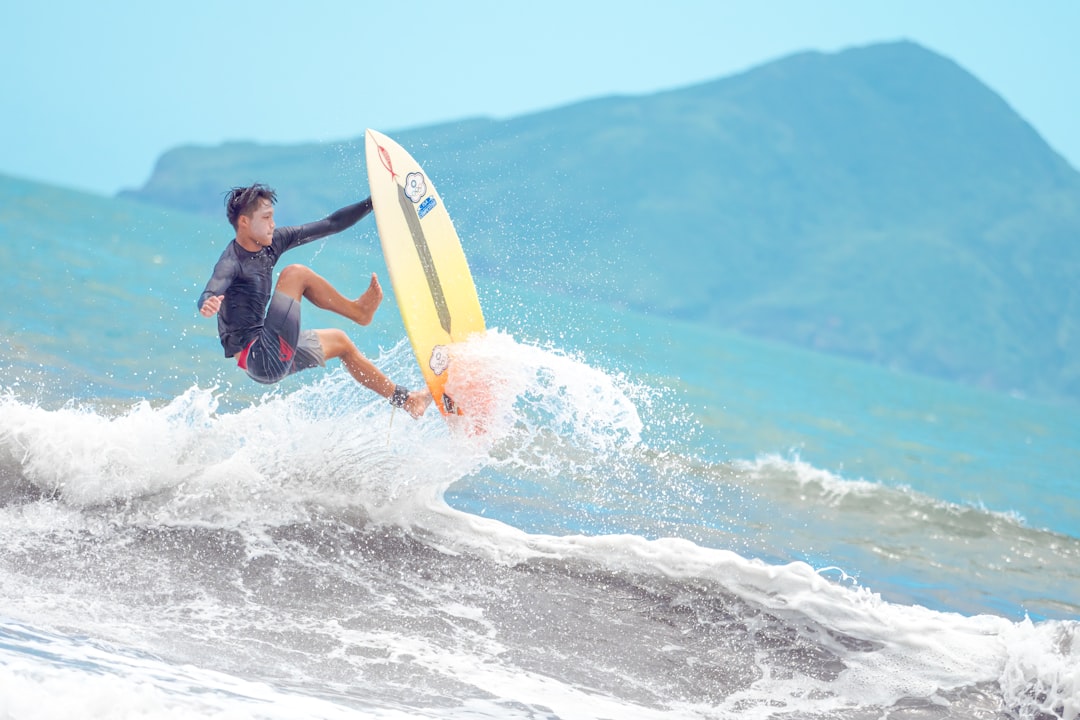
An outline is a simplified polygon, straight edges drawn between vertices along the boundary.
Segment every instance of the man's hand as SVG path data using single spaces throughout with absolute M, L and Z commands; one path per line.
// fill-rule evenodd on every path
M 427 408 L 432 402 L 432 398 L 429 389 L 425 388 L 421 391 L 409 392 L 405 402 L 404 407 L 414 419 L 418 419 L 423 416 Z
M 216 314 L 219 310 L 224 299 L 224 295 L 218 296 L 210 296 L 204 303 L 200 310 L 201 315 L 208 318 Z

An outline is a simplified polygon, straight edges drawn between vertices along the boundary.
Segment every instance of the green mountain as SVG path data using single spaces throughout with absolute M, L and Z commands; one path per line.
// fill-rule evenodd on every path
M 609 97 L 506 120 L 478 119 L 389 133 L 412 152 L 432 175 L 462 234 L 474 273 L 879 363 L 1001 390 L 1080 399 L 1080 176 L 1002 99 L 955 63 L 910 42 L 900 42 L 829 54 L 805 53 L 706 84 L 640 97 Z M 144 188 L 123 193 L 127 198 L 221 218 L 222 193 L 230 186 L 262 180 L 279 189 L 279 222 L 306 221 L 366 195 L 362 126 L 354 139 L 340 143 L 281 146 L 246 144 L 179 148 L 164 155 Z

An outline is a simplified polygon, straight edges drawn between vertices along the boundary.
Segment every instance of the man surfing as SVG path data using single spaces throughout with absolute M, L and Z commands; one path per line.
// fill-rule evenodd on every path
M 321 220 L 302 225 L 277 228 L 274 222 L 275 191 L 262 184 L 232 188 L 225 197 L 226 214 L 236 233 L 214 267 L 213 273 L 197 303 L 200 314 L 205 317 L 218 316 L 218 332 L 226 357 L 236 357 L 238 365 L 255 381 L 270 385 L 297 371 L 324 365 L 327 359 L 340 358 L 347 371 L 361 384 L 388 399 L 393 406 L 406 409 L 414 419 L 422 416 L 431 402 L 429 391 L 413 392 L 392 382 L 367 359 L 341 329 L 300 330 L 300 302 L 305 298 L 319 308 L 330 310 L 363 326 L 369 325 L 384 295 L 375 273 L 362 296 L 352 301 L 341 294 L 328 281 L 304 265 L 294 264 L 283 268 L 271 293 L 273 268 L 285 251 L 350 228 L 373 210 L 370 198 L 339 210 Z

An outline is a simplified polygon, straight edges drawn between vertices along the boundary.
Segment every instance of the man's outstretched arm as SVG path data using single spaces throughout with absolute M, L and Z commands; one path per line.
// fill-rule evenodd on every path
M 353 226 L 372 211 L 372 202 L 370 197 L 358 203 L 339 209 L 321 220 L 298 226 L 294 226 L 280 229 L 280 231 L 288 233 L 289 237 L 286 238 L 285 249 L 296 247 L 333 234 L 339 233 Z

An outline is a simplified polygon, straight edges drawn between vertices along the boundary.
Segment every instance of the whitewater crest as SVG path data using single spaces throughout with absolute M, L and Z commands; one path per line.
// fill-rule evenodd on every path
M 248 406 L 221 412 L 219 387 L 192 387 L 166 403 L 137 402 L 117 411 L 104 411 L 89 403 L 50 410 L 8 392 L 0 396 L 0 474 L 7 494 L 53 497 L 72 507 L 158 505 L 156 519 L 213 521 L 213 508 L 259 511 L 251 514 L 269 521 L 263 510 L 312 502 L 353 504 L 366 499 L 377 505 L 411 486 L 430 486 L 442 490 L 489 461 L 489 453 L 542 455 L 540 447 L 549 438 L 564 438 L 584 451 L 614 451 L 639 444 L 642 424 L 622 378 L 612 377 L 564 354 L 518 343 L 508 335 L 493 330 L 486 337 L 461 346 L 459 365 L 482 371 L 485 382 L 468 389 L 456 388 L 469 401 L 468 391 L 484 394 L 476 401 L 491 406 L 482 434 L 462 423 L 448 426 L 432 410 L 418 424 L 394 417 L 393 409 L 358 386 L 340 369 L 322 376 L 292 392 L 270 391 Z M 400 343 L 378 360 L 398 376 L 416 375 L 406 344 Z

